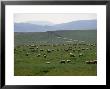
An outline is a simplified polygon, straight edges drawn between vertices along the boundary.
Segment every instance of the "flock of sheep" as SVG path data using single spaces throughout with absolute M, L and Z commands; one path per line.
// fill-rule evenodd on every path
M 49 45 L 48 43 L 48 45 L 44 44 L 39 45 L 39 46 L 35 44 L 28 45 L 24 45 L 24 46 L 29 48 L 31 51 L 32 52 L 36 52 L 41 51 L 37 54 L 37 57 L 41 57 L 42 56 L 46 59 L 49 54 L 50 56 L 50 53 L 54 51 L 58 51 L 63 50 L 64 52 L 68 52 L 69 56 L 72 58 L 74 58 L 76 55 L 74 53 L 76 50 L 78 52 L 78 56 L 81 57 L 85 54 L 81 53 L 82 50 L 87 50 L 92 49 L 87 47 L 85 48 L 79 47 L 77 50 L 77 45 L 84 45 L 94 47 L 96 47 L 96 44 L 86 44 L 82 43 L 84 44 L 54 44 Z M 40 46 L 48 46 L 57 47 L 62 45 L 63 46 L 67 46 L 68 45 L 68 47 L 66 47 L 63 49 L 56 48 L 50 49 L 52 48 L 44 49 L 41 47 L 40 49 Z M 71 63 L 73 61 L 69 59 L 65 60 L 63 59 L 58 62 L 62 64 L 68 63 Z M 85 61 L 86 64 L 97 64 L 97 60 L 91 60 L 89 61 Z M 28 56 L 31 54 L 28 52 L 24 55 Z M 47 64 L 48 64 L 52 63 L 49 61 L 44 62 Z M 45 53 L 41 54 L 40 52 L 44 52 L 45 50 Z M 17 51 L 16 47 L 15 50 Z M 75 48 L 72 47 L 73 45 L 74 47 Z M 70 52 L 71 51 L 73 52 Z

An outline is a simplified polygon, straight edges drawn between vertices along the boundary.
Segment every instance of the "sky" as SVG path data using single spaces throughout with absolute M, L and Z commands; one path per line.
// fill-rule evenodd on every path
M 58 13 L 53 14 L 51 13 L 40 13 L 42 14 L 38 13 L 18 13 L 14 14 L 14 22 L 17 23 L 23 23 L 33 21 L 45 21 L 50 22 L 56 24 L 64 23 L 73 21 L 82 20 L 88 20 L 97 19 L 97 14 L 95 13 L 60 13 L 62 14 Z

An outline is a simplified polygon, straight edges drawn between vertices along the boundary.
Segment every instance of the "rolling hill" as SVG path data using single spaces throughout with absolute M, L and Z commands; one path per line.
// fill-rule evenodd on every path
M 17 45 L 21 45 L 26 43 L 27 45 L 27 43 L 36 42 L 38 43 L 43 42 L 56 43 L 60 43 L 70 40 L 68 39 L 77 40 L 83 41 L 82 40 L 89 42 L 96 42 L 97 36 L 97 30 L 93 29 L 94 30 L 68 30 L 54 31 L 40 32 L 15 32 L 14 37 L 15 42 L 15 46 Z

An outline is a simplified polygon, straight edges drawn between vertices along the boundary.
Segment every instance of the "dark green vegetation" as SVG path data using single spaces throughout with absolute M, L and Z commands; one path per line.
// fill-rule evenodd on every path
M 97 60 L 96 57 L 96 48 L 97 50 L 96 43 L 97 34 L 96 30 L 85 30 L 81 31 L 64 31 L 46 32 L 38 32 L 33 33 L 29 32 L 30 33 L 15 33 L 15 39 L 14 58 L 14 75 L 17 76 L 96 76 L 97 74 L 97 64 L 95 63 L 88 63 L 85 61 L 90 61 Z
M 18 32 L 15 32 L 15 38 L 14 36 L 15 40 L 15 46 L 18 45 L 26 44 L 30 43 L 29 44 L 34 42 L 35 43 L 39 44 L 47 42 L 52 43 L 66 43 L 64 42 L 69 40 L 67 39 L 61 39 L 57 37 L 61 36 L 59 37 L 69 38 L 74 40 L 78 40 L 82 41 L 83 40 L 90 43 L 96 43 L 97 35 L 97 30 L 77 30 L 73 31 L 71 30 L 69 31 L 55 31 L 51 32 L 53 31 L 49 32 L 50 31 L 46 32 L 26 32 L 28 33 L 24 32 L 26 33 L 20 32 L 22 33 Z

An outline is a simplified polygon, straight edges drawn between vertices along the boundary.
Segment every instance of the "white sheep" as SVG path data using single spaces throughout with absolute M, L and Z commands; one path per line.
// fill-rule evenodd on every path
M 50 64 L 50 62 L 46 62 L 46 64 Z
M 81 54 L 80 52 L 79 57 L 83 56 L 82 52 Z
M 37 57 L 40 57 L 41 55 L 42 54 L 38 54 Z
M 47 56 L 47 55 L 43 55 L 45 59 Z
M 60 63 L 65 63 L 65 60 L 61 60 Z
M 70 57 L 75 57 L 75 55 L 74 54 L 70 52 Z
M 72 60 L 67 60 L 67 63 L 70 63 L 71 61 Z

